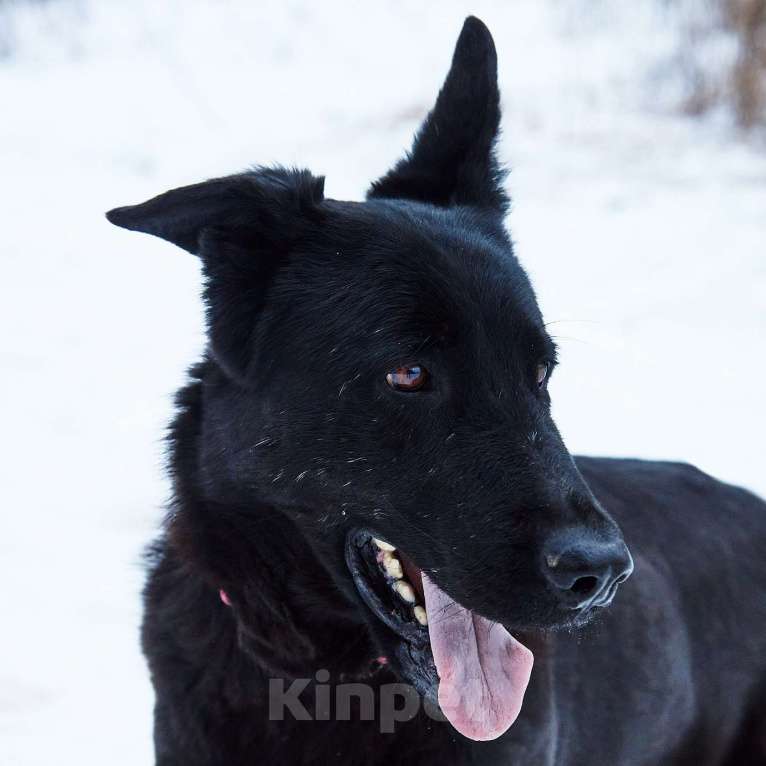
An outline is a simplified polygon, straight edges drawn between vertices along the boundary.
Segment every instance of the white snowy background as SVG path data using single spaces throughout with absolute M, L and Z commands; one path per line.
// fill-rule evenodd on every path
M 475 12 L 490 26 L 498 45 L 504 113 L 503 159 L 512 166 L 510 228 L 560 347 L 562 364 L 551 385 L 556 418 L 572 452 L 689 460 L 716 476 L 766 494 L 763 393 L 766 286 L 766 153 L 737 134 L 724 113 L 696 121 L 680 115 L 681 83 L 674 67 L 683 30 L 683 3 L 561 0 L 324 3 L 191 0 L 53 0 L 42 5 L 0 0 L 0 461 L 0 763 L 7 765 L 151 763 L 151 689 L 138 645 L 142 546 L 155 532 L 170 487 L 163 475 L 163 431 L 172 413 L 171 396 L 203 345 L 199 271 L 195 258 L 158 240 L 115 229 L 102 218 L 105 209 L 142 200 L 168 188 L 274 160 L 327 174 L 327 196 L 356 199 L 401 153 L 436 95 L 464 16 Z M 722 38 L 713 53 L 730 57 L 731 44 Z

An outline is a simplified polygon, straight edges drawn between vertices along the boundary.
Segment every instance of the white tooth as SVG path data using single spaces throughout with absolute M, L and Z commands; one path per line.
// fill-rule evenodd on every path
M 382 555 L 382 564 L 387 575 L 397 580 L 403 578 L 403 571 L 401 563 L 397 557 L 388 551 L 384 551 Z
M 428 623 L 427 613 L 424 607 L 416 605 L 413 610 L 415 618 L 421 625 L 426 626 Z
M 395 547 L 386 542 L 376 538 L 373 538 L 373 542 L 380 550 L 385 551 L 392 552 L 396 550 Z
M 397 580 L 393 585 L 394 589 L 403 600 L 409 603 L 415 603 L 416 599 L 414 590 L 410 584 L 403 580 Z

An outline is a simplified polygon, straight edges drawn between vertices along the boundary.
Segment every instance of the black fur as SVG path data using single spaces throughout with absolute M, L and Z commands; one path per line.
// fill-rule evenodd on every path
M 766 763 L 766 505 L 685 465 L 570 457 L 550 416 L 548 392 L 536 382 L 538 364 L 555 365 L 555 355 L 528 279 L 514 256 L 503 222 L 507 202 L 494 149 L 500 118 L 493 40 L 480 20 L 466 20 L 446 83 L 407 157 L 373 186 L 363 204 L 324 199 L 322 181 L 306 171 L 263 168 L 169 192 L 141 205 L 110 211 L 114 224 L 165 238 L 202 258 L 210 347 L 178 398 L 178 412 L 170 437 L 175 498 L 162 538 L 152 551 L 142 640 L 156 692 L 155 743 L 160 766 L 235 766 L 239 764 L 512 763 L 521 766 L 745 766 Z M 452 597 L 470 609 L 502 623 L 535 652 L 535 666 L 520 717 L 506 734 L 492 742 L 473 742 L 423 712 L 383 734 L 380 719 L 339 721 L 331 705 L 328 720 L 268 720 L 269 679 L 312 679 L 302 698 L 313 719 L 323 718 L 323 695 L 342 683 L 363 681 L 375 688 L 412 678 L 412 667 L 395 659 L 401 642 L 361 601 L 343 558 L 348 534 L 360 527 L 395 542 Z M 544 574 L 543 553 L 560 538 L 626 554 L 623 533 L 637 565 L 610 608 L 586 626 L 594 610 L 568 611 Z M 393 391 L 385 381 L 388 370 L 415 363 L 429 370 L 428 384 L 417 393 Z M 387 667 L 373 661 L 381 654 L 393 659 Z M 229 594 L 231 608 L 220 601 L 219 588 Z

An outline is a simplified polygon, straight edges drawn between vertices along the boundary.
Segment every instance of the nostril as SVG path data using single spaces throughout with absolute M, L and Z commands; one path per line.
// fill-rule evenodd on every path
M 562 605 L 575 610 L 591 605 L 604 606 L 610 603 L 618 587 L 632 572 L 632 560 L 622 540 L 605 543 L 586 536 L 562 535 L 552 539 L 543 551 L 542 573 L 555 592 Z
M 599 580 L 594 575 L 577 578 L 569 590 L 581 596 L 588 596 L 596 590 L 599 584 Z

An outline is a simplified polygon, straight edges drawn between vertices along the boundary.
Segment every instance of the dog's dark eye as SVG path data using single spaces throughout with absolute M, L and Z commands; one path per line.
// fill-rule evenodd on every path
M 418 365 L 398 367 L 386 374 L 386 381 L 393 389 L 401 391 L 413 392 L 422 388 L 428 380 L 428 374 L 425 368 Z
M 541 363 L 537 365 L 536 372 L 536 380 L 538 388 L 543 388 L 545 384 L 548 377 L 550 367 L 548 363 Z

